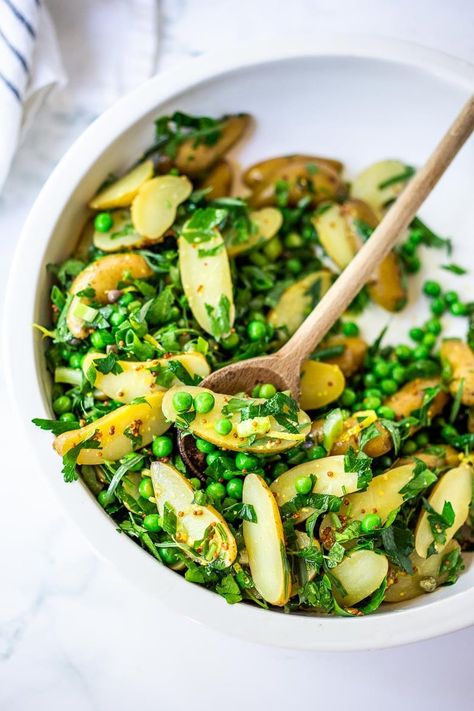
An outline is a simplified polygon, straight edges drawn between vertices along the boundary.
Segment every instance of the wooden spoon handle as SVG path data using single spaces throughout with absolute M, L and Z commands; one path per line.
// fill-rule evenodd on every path
M 406 229 L 415 216 L 419 208 L 474 129 L 474 96 L 472 96 L 462 110 L 423 167 L 419 169 L 368 240 L 300 327 L 280 350 L 279 355 L 290 361 L 295 369 L 310 354 L 346 309 L 369 279 L 378 265 L 393 247 L 402 231 Z

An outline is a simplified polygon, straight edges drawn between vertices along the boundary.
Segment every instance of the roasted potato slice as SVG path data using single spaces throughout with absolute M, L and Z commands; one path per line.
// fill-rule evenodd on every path
M 161 461 L 156 461 L 151 464 L 151 475 L 157 508 L 160 516 L 164 516 L 166 507 L 170 507 L 176 515 L 176 533 L 173 537 L 178 544 L 184 545 L 189 555 L 203 565 L 219 562 L 225 566 L 231 566 L 237 557 L 237 547 L 235 539 L 227 523 L 221 514 L 211 505 L 202 506 L 194 503 L 194 489 L 187 479 L 176 469 L 169 464 Z M 202 548 L 199 544 L 205 538 L 208 544 L 206 554 L 202 555 Z
M 248 239 L 244 242 L 238 242 L 232 241 L 224 234 L 228 256 L 232 258 L 263 245 L 274 237 L 278 233 L 283 221 L 282 213 L 279 209 L 272 207 L 262 208 L 262 209 L 250 212 L 250 218 L 255 230 L 249 234 Z
M 281 507 L 297 495 L 295 484 L 298 478 L 311 475 L 315 477 L 315 482 L 313 488 L 313 493 L 341 496 L 358 490 L 358 475 L 354 472 L 346 472 L 344 466 L 344 456 L 331 456 L 301 464 L 288 470 L 279 476 L 271 485 L 271 490 L 275 497 L 279 507 Z M 305 507 L 300 510 L 294 520 L 298 522 L 303 521 L 311 515 L 313 508 Z
M 211 189 L 206 195 L 206 200 L 213 200 L 230 195 L 233 182 L 233 173 L 230 165 L 226 160 L 221 160 L 213 166 L 209 172 L 199 185 L 199 189 Z
M 332 446 L 330 455 L 341 455 L 346 453 L 351 448 L 359 452 L 359 441 L 364 428 L 360 421 L 354 417 L 350 417 L 344 421 L 342 434 L 336 439 Z M 380 434 L 365 444 L 363 451 L 369 456 L 374 458 L 384 455 L 392 449 L 393 443 L 391 435 L 382 424 L 376 418 L 375 413 L 373 413 L 373 423 L 378 430 Z M 323 442 L 323 432 L 324 418 L 313 421 L 310 435 L 316 442 Z
M 301 408 L 305 411 L 320 408 L 338 399 L 345 387 L 345 379 L 341 370 L 338 366 L 312 360 L 308 360 L 303 363 L 301 374 L 300 386 L 301 390 L 300 401 Z
M 368 347 L 367 343 L 362 339 L 358 337 L 346 337 L 337 335 L 326 339 L 321 346 L 321 349 L 329 348 L 335 346 L 343 346 L 344 350 L 340 355 L 324 358 L 324 362 L 337 365 L 341 370 L 346 378 L 361 370 Z
M 368 284 L 367 288 L 370 298 L 380 306 L 390 312 L 397 312 L 404 308 L 407 302 L 407 292 L 406 281 L 398 255 L 393 250 L 382 261 L 376 270 L 373 277 Z
M 357 550 L 347 556 L 332 571 L 333 576 L 338 580 L 346 592 L 343 596 L 335 588 L 334 593 L 339 602 L 345 606 L 350 607 L 360 602 L 378 589 L 388 574 L 388 561 L 385 556 L 370 550 Z
M 188 373 L 203 378 L 210 374 L 210 368 L 204 356 L 200 353 L 187 353 L 165 358 L 160 358 L 144 362 L 136 361 L 118 361 L 121 372 L 104 374 L 95 369 L 95 386 L 108 397 L 118 402 L 129 403 L 137 398 L 145 396 L 154 392 L 167 390 L 156 382 L 157 371 L 161 368 L 165 368 L 172 361 L 176 361 L 182 365 Z M 105 353 L 88 353 L 83 360 L 82 371 L 87 374 L 90 367 L 99 359 L 107 357 Z M 180 380 L 175 377 L 171 385 L 179 384 Z
M 99 464 L 105 461 L 116 461 L 134 450 L 133 441 L 139 441 L 141 446 L 149 444 L 153 438 L 162 434 L 168 430 L 170 425 L 166 420 L 162 410 L 163 391 L 146 396 L 144 403 L 125 405 L 89 424 L 79 429 L 67 431 L 55 438 L 54 445 L 55 449 L 60 456 L 64 456 L 69 450 L 95 434 L 100 444 L 100 449 L 82 449 L 77 458 L 77 464 Z
M 274 497 L 263 478 L 255 474 L 249 474 L 245 477 L 243 489 L 243 503 L 252 506 L 256 515 L 256 522 L 244 520 L 243 525 L 243 535 L 253 581 L 260 595 L 269 603 L 276 606 L 284 606 L 289 599 L 291 584 L 282 523 L 278 507 Z
M 234 322 L 235 312 L 232 283 L 228 255 L 226 251 L 224 241 L 220 233 L 216 231 L 216 235 L 206 242 L 193 244 L 187 241 L 184 236 L 179 237 L 178 242 L 180 275 L 184 291 L 195 319 L 204 330 L 219 340 L 229 334 Z
M 422 406 L 424 395 L 427 388 L 432 388 L 440 384 L 440 378 L 418 378 L 407 383 L 397 392 L 385 401 L 385 405 L 394 410 L 397 419 L 402 419 L 408 417 Z M 441 390 L 430 405 L 428 411 L 429 418 L 433 418 L 442 411 L 448 400 L 448 394 Z
M 446 502 L 451 504 L 454 514 L 453 523 L 443 531 L 437 526 L 436 522 L 430 523 L 431 514 L 424 510 L 420 515 L 415 530 L 415 545 L 416 553 L 422 558 L 429 557 L 432 547 L 437 553 L 442 552 L 457 531 L 467 519 L 469 514 L 469 509 L 473 494 L 473 463 L 471 459 L 465 458 L 458 467 L 449 470 L 442 475 L 434 487 L 428 499 L 430 506 L 441 515 Z M 433 534 L 432 525 L 434 529 L 443 534 L 444 541 L 436 541 Z
M 147 243 L 147 239 L 140 235 L 136 230 L 133 225 L 129 209 L 119 209 L 112 212 L 113 224 L 111 228 L 106 232 L 101 232 L 94 229 L 93 236 L 93 243 L 96 248 L 106 252 L 117 252 L 126 249 L 131 249 L 140 247 Z
M 358 250 L 360 244 L 358 238 L 350 228 L 344 214 L 343 207 L 336 203 L 324 203 L 312 218 L 312 222 L 317 232 L 319 240 L 326 253 L 340 269 L 344 269 L 350 262 Z
M 416 459 L 423 461 L 430 470 L 437 470 L 456 467 L 459 463 L 460 459 L 460 453 L 455 450 L 452 446 L 444 444 L 438 445 L 429 445 L 426 449 L 417 451 L 410 457 L 404 457 L 397 460 L 396 465 L 399 466 L 412 462 Z
M 249 167 L 243 174 L 243 181 L 246 186 L 252 189 L 270 180 L 276 172 L 281 170 L 292 163 L 298 162 L 299 163 L 304 162 L 308 165 L 314 164 L 315 166 L 322 165 L 327 167 L 339 174 L 343 171 L 343 164 L 338 160 L 307 155 L 295 154 L 296 155 L 282 156 L 264 160 Z
M 174 162 L 179 171 L 191 177 L 197 176 L 208 170 L 225 155 L 228 150 L 240 139 L 250 122 L 250 116 L 245 113 L 241 114 L 224 117 L 220 123 L 220 135 L 216 142 L 212 144 L 208 144 L 203 141 L 197 144 L 194 138 L 187 139 L 178 147 L 177 154 Z
M 118 180 L 107 186 L 97 194 L 90 203 L 90 207 L 96 210 L 104 210 L 112 208 L 125 207 L 129 206 L 140 188 L 144 183 L 152 178 L 153 174 L 153 161 L 147 160 L 134 168 Z
M 440 351 L 440 355 L 441 359 L 449 364 L 452 373 L 449 385 L 450 392 L 455 397 L 462 383 L 462 389 L 461 402 L 465 405 L 469 406 L 474 405 L 474 353 L 468 344 L 458 339 L 445 339 L 442 343 Z
M 397 160 L 384 160 L 371 165 L 358 174 L 351 186 L 350 192 L 352 197 L 364 201 L 381 217 L 386 208 L 403 190 L 412 174 L 407 165 Z
M 205 388 L 194 386 L 175 386 L 166 392 L 163 401 L 163 411 L 168 421 L 174 422 L 179 421 L 180 415 L 176 410 L 173 403 L 173 396 L 178 392 L 187 392 L 194 398 L 201 393 L 207 392 L 213 395 L 215 402 L 213 409 L 205 414 L 196 413 L 195 417 L 189 424 L 190 431 L 196 436 L 212 443 L 223 449 L 252 452 L 260 454 L 273 454 L 284 451 L 300 443 L 304 439 L 310 428 L 310 419 L 301 409 L 298 414 L 298 421 L 301 427 L 299 434 L 292 434 L 285 430 L 273 417 L 248 419 L 242 423 L 238 411 L 228 415 L 223 410 L 233 398 L 232 396 L 215 393 Z M 227 435 L 220 435 L 215 428 L 216 422 L 227 416 L 232 424 L 232 431 Z M 249 403 L 260 404 L 266 401 L 262 399 L 246 398 Z M 257 439 L 249 444 L 249 437 L 257 434 Z M 256 422 L 256 420 L 266 420 L 263 422 Z M 245 423 L 246 429 L 242 428 Z
M 330 287 L 332 279 L 331 273 L 326 270 L 321 270 L 308 275 L 290 286 L 284 291 L 275 307 L 271 310 L 268 316 L 269 323 L 275 328 L 285 328 L 288 334 L 291 335 L 295 332 L 320 299 Z
M 163 175 L 148 181 L 141 186 L 132 202 L 131 209 L 131 216 L 133 225 L 137 232 L 149 241 L 155 242 L 161 241 L 165 234 L 174 223 L 178 206 L 188 198 L 192 191 L 192 184 L 186 176 Z
M 443 551 L 423 559 L 414 552 L 409 556 L 413 569 L 413 574 L 411 575 L 400 569 L 391 567 L 388 578 L 390 583 L 386 591 L 384 601 L 390 603 L 403 602 L 433 591 L 446 581 L 447 575 L 444 569 L 443 562 L 449 554 L 461 555 L 460 545 L 452 539 Z
M 331 168 L 326 165 L 313 163 L 309 164 L 304 160 L 295 160 L 284 165 L 275 171 L 271 176 L 269 182 L 260 184 L 251 195 L 249 199 L 250 204 L 256 208 L 275 205 L 277 197 L 276 186 L 281 181 L 288 183 L 288 204 L 293 207 L 303 198 L 309 198 L 313 206 L 321 202 L 329 200 L 341 200 L 347 195 L 347 187 L 338 174 Z
M 119 283 L 125 279 L 146 279 L 154 273 L 143 257 L 138 254 L 122 253 L 105 256 L 93 262 L 78 274 L 71 284 L 70 293 L 74 295 L 89 288 L 95 290 L 93 299 L 83 296 L 74 296 L 69 307 L 67 315 L 67 326 L 75 338 L 85 339 L 89 333 L 84 317 L 80 312 L 92 301 L 106 304 L 108 292 L 116 288 Z

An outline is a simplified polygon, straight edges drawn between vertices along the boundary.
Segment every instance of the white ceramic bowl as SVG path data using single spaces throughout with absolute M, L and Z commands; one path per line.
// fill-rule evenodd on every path
M 12 393 L 27 427 L 27 440 L 34 445 L 46 476 L 67 511 L 97 551 L 138 584 L 186 616 L 245 639 L 294 648 L 326 650 L 350 650 L 385 647 L 423 639 L 465 627 L 474 621 L 473 567 L 452 587 L 447 587 L 404 606 L 388 607 L 378 614 L 358 619 L 312 617 L 264 611 L 248 605 L 229 606 L 220 596 L 189 583 L 154 560 L 127 537 L 117 535 L 114 525 L 82 484 L 64 485 L 48 433 L 38 432 L 28 422 L 35 416 L 50 416 L 48 378 L 43 364 L 41 338 L 32 332 L 31 322 L 47 322 L 47 281 L 45 265 L 69 256 L 88 200 L 108 173 L 125 169 L 153 139 L 153 118 L 176 109 L 211 115 L 243 110 L 251 112 L 257 119 L 256 130 L 237 150 L 243 164 L 270 155 L 302 151 L 342 158 L 351 173 L 382 157 L 399 157 L 417 165 L 425 158 L 473 88 L 472 69 L 457 60 L 409 45 L 363 38 L 319 37 L 316 48 L 294 43 L 291 48 L 281 46 L 200 59 L 150 80 L 105 113 L 75 143 L 52 174 L 36 202 L 23 231 L 12 270 L 5 314 L 5 355 Z M 473 188 L 473 144 L 466 147 L 422 211 L 435 227 L 454 236 L 457 243 L 472 238 L 472 215 L 465 215 L 471 207 Z M 418 305 L 407 312 L 402 326 L 420 316 Z M 466 247 L 454 256 L 463 263 L 474 260 Z M 369 320 L 367 336 L 376 336 L 374 321 Z

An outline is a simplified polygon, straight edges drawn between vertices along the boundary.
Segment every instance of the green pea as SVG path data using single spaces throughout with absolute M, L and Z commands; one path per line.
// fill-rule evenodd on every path
M 232 333 L 220 342 L 222 346 L 225 350 L 233 350 L 239 345 L 240 339 L 237 333 Z
M 430 297 L 438 297 L 441 293 L 441 287 L 439 283 L 435 281 L 427 280 L 423 286 L 423 290 L 424 294 Z
M 209 453 L 214 452 L 216 448 L 214 444 L 203 439 L 197 438 L 196 437 L 195 443 L 197 448 L 200 452 L 208 454 Z
M 310 493 L 312 489 L 312 481 L 311 477 L 307 476 L 301 476 L 296 479 L 295 484 L 295 489 L 298 494 L 306 495 Z
M 413 454 L 417 449 L 417 445 L 414 439 L 408 439 L 404 444 L 402 450 L 403 454 L 409 455 Z
M 241 479 L 237 478 L 233 478 L 227 483 L 226 490 L 228 495 L 240 501 L 242 497 L 243 487 L 243 483 Z
M 60 415 L 59 420 L 65 422 L 74 422 L 76 421 L 76 417 L 74 413 L 72 412 L 65 412 Z
M 275 262 L 280 256 L 283 250 L 282 244 L 278 237 L 275 237 L 268 241 L 265 245 L 263 249 L 265 255 L 271 262 Z
M 381 527 L 382 523 L 381 518 L 378 514 L 372 513 L 365 515 L 361 522 L 361 532 L 367 533 L 371 532 Z
M 447 291 L 444 295 L 445 302 L 449 305 L 459 301 L 459 297 L 457 292 L 453 291 Z
M 105 233 L 109 231 L 113 225 L 113 219 L 111 214 L 107 212 L 102 212 L 97 214 L 94 220 L 94 227 L 98 232 Z
M 260 391 L 259 396 L 262 398 L 268 399 L 272 397 L 276 394 L 277 391 L 275 386 L 274 385 L 270 383 L 265 383 L 267 384 L 262 384 L 260 387 Z
M 80 353 L 72 353 L 69 358 L 69 363 L 70 367 L 76 369 L 80 369 L 82 365 L 82 363 L 84 359 L 84 355 Z
M 348 407 L 354 404 L 354 403 L 356 399 L 356 393 L 350 388 L 345 388 L 343 392 L 340 397 L 340 401 L 343 406 Z
M 292 249 L 301 247 L 303 245 L 303 241 L 301 237 L 295 232 L 290 232 L 286 237 L 284 241 L 285 247 Z
M 359 335 L 359 328 L 358 326 L 355 322 L 349 321 L 343 323 L 342 328 L 342 332 L 344 336 L 349 337 L 355 337 Z
M 148 499 L 154 495 L 153 485 L 150 477 L 143 477 L 139 484 L 138 490 L 141 497 Z
M 366 397 L 363 401 L 364 405 L 367 409 L 371 409 L 376 410 L 381 406 L 382 402 L 380 398 L 376 397 Z
M 458 436 L 458 432 L 456 428 L 452 425 L 447 424 L 442 427 L 441 431 L 441 435 L 444 439 L 448 441 L 453 437 L 454 437 Z
M 106 489 L 102 489 L 97 496 L 98 503 L 104 508 L 110 504 L 111 502 L 115 497 L 114 496 L 110 497 Z
M 380 389 L 376 388 L 369 388 L 364 391 L 364 396 L 367 397 L 371 397 L 380 398 L 382 394 Z
M 109 320 L 112 326 L 117 327 L 123 323 L 126 319 L 127 318 L 126 314 L 120 311 L 114 311 L 109 318 Z
M 292 258 L 288 260 L 286 264 L 288 271 L 293 274 L 299 274 L 302 270 L 303 266 L 300 260 L 296 258 Z
M 215 423 L 214 428 L 217 433 L 223 436 L 229 435 L 233 428 L 232 422 L 228 419 L 222 418 Z
M 416 342 L 420 342 L 422 341 L 425 334 L 424 333 L 423 329 L 418 327 L 415 327 L 411 329 L 410 328 L 409 335 L 412 340 Z
M 442 314 L 445 310 L 446 305 L 444 299 L 440 297 L 438 297 L 433 299 L 430 306 L 431 311 L 434 315 L 438 316 Z
M 136 459 L 137 456 L 135 452 L 131 452 L 124 456 L 121 460 L 122 463 L 127 464 L 129 470 L 134 472 L 139 471 L 143 468 L 143 462 L 140 458 L 132 465 L 129 464 L 130 461 Z
M 259 467 L 259 461 L 256 457 L 251 455 L 244 452 L 238 452 L 235 459 L 235 464 L 238 469 L 242 471 L 250 471 Z
M 411 274 L 414 274 L 420 271 L 421 266 L 421 262 L 420 258 L 416 255 L 408 256 L 404 259 L 406 271 Z
M 260 385 L 256 385 L 252 390 L 251 392 L 251 396 L 255 398 L 261 397 L 260 396 Z
M 173 440 L 169 436 L 163 435 L 157 437 L 153 440 L 152 447 L 152 451 L 154 455 L 158 458 L 166 457 L 171 455 L 173 451 Z
M 151 533 L 158 533 L 161 527 L 160 524 L 160 517 L 156 514 L 148 514 L 143 520 L 143 525 L 145 529 Z
M 467 306 L 463 303 L 459 302 L 455 302 L 450 305 L 450 311 L 452 315 L 457 316 L 463 316 L 467 315 L 468 311 L 468 310 Z
M 390 468 L 392 465 L 392 458 L 388 455 L 387 455 L 380 457 L 377 461 L 378 463 L 384 470 Z
M 62 359 L 66 361 L 70 359 L 71 355 L 71 351 L 69 347 L 65 344 L 61 344 L 59 347 L 59 352 L 61 356 Z
M 379 378 L 384 378 L 388 376 L 390 372 L 390 366 L 387 362 L 383 361 L 378 361 L 374 366 L 374 371 L 375 375 Z
M 70 411 L 72 406 L 72 401 L 70 397 L 66 395 L 61 395 L 53 401 L 52 405 L 54 412 L 58 415 L 65 413 Z
M 173 396 L 172 401 L 174 409 L 179 413 L 187 412 L 191 407 L 193 403 L 193 398 L 191 394 L 185 391 L 177 391 Z
M 417 245 L 412 242 L 412 241 L 409 240 L 402 244 L 401 248 L 404 255 L 408 256 L 412 256 L 415 254 Z
M 426 333 L 423 338 L 422 343 L 422 345 L 430 349 L 431 350 L 435 344 L 437 339 L 436 335 L 432 333 Z
M 404 362 L 409 361 L 412 355 L 412 351 L 410 347 L 401 343 L 400 345 L 396 346 L 395 350 L 395 354 L 400 361 Z
M 327 456 L 327 453 L 324 447 L 320 445 L 315 445 L 307 450 L 306 455 L 309 460 L 315 460 L 323 458 Z
M 439 320 L 437 319 L 430 319 L 425 325 L 426 330 L 430 333 L 435 335 L 436 336 L 440 334 L 442 330 L 442 326 Z
M 211 466 L 216 459 L 220 456 L 219 452 L 215 451 L 211 451 L 213 452 L 208 453 L 206 457 L 206 462 L 208 466 Z
M 403 383 L 405 381 L 406 377 L 406 371 L 404 367 L 402 366 L 397 366 L 393 369 L 392 374 L 392 378 L 399 384 Z
M 283 462 L 279 462 L 273 467 L 272 474 L 274 478 L 276 478 L 288 470 L 288 466 Z
M 364 385 L 369 388 L 374 387 L 377 383 L 377 378 L 374 373 L 369 373 L 364 374 Z
M 179 555 L 175 549 L 170 547 L 160 548 L 159 553 L 161 559 L 165 565 L 170 566 L 176 565 L 179 563 L 180 559 Z
M 415 361 L 423 360 L 427 358 L 429 355 L 429 350 L 426 346 L 422 345 L 418 345 L 413 351 L 413 357 Z
M 206 488 L 206 492 L 211 498 L 216 499 L 221 499 L 225 496 L 226 492 L 226 487 L 222 483 L 218 482 L 211 482 Z
M 201 481 L 197 477 L 193 477 L 189 479 L 189 481 L 195 490 L 199 490 L 201 487 Z
M 383 393 L 389 395 L 395 393 L 398 389 L 398 385 L 394 379 L 385 379 L 381 381 L 380 386 Z
M 124 292 L 120 298 L 119 297 L 118 304 L 121 306 L 127 307 L 128 305 L 134 301 L 134 296 L 132 292 Z
M 418 432 L 415 438 L 416 443 L 419 447 L 423 447 L 429 444 L 429 437 L 427 433 L 425 432 Z
M 248 337 L 252 342 L 256 342 L 261 340 L 266 336 L 266 331 L 265 324 L 260 321 L 252 321 L 248 324 L 247 329 Z
M 100 329 L 93 332 L 90 337 L 91 342 L 94 347 L 98 349 L 104 348 L 106 345 L 110 345 L 114 343 L 114 337 L 109 332 L 104 329 Z
M 394 410 L 388 406 L 382 405 L 377 409 L 377 413 L 381 418 L 389 420 L 395 420 L 396 414 Z
M 421 244 L 423 241 L 423 234 L 419 229 L 415 228 L 415 229 L 410 230 L 409 237 L 410 242 L 417 245 Z
M 209 392 L 202 392 L 197 395 L 194 399 L 194 407 L 196 412 L 202 414 L 206 414 L 210 412 L 214 407 L 215 403 L 215 397 Z

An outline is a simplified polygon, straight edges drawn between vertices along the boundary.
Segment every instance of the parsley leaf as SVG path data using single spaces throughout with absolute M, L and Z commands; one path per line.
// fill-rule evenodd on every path
M 451 503 L 445 500 L 441 514 L 433 508 L 425 498 L 422 499 L 424 509 L 428 512 L 428 520 L 435 544 L 445 545 L 446 541 L 446 536 L 445 531 L 453 525 L 455 518 L 455 513 Z M 436 546 L 432 545 L 428 550 L 428 555 L 436 553 Z
M 93 365 L 96 371 L 100 372 L 102 374 L 110 374 L 108 373 L 117 374 L 123 372 L 123 369 L 118 361 L 118 358 L 116 354 L 111 352 L 103 358 L 98 358 L 93 360 Z
M 169 535 L 173 537 L 176 535 L 177 527 L 177 516 L 172 506 L 169 502 L 165 502 L 164 507 L 162 520 L 161 524 L 164 531 Z
M 415 498 L 424 490 L 437 481 L 437 476 L 427 467 L 426 463 L 419 459 L 416 459 L 416 465 L 414 469 L 412 478 L 399 492 L 403 497 L 404 501 Z
M 344 470 L 347 472 L 353 472 L 357 473 L 358 477 L 357 485 L 359 489 L 365 489 L 372 479 L 372 458 L 361 451 L 357 452 L 351 446 L 344 457 Z
M 242 596 L 238 585 L 233 575 L 231 574 L 226 574 L 216 585 L 216 592 L 222 596 L 226 599 L 227 603 L 232 604 L 238 603 L 242 600 Z
M 447 271 L 449 271 L 457 275 L 463 275 L 467 273 L 467 270 L 460 266 L 453 263 L 442 265 L 441 264 L 441 268 Z
M 76 421 L 72 421 L 64 422 L 59 420 L 55 420 L 39 418 L 33 418 L 32 423 L 43 430 L 50 431 L 56 436 L 68 431 L 73 430 L 80 428 L 80 424 Z
M 387 528 L 382 529 L 381 534 L 382 543 L 386 553 L 391 562 L 409 574 L 413 574 L 413 567 L 409 557 L 414 549 L 414 540 L 413 533 L 406 527 L 398 523 L 394 523 Z
M 88 438 L 82 441 L 67 451 L 63 458 L 63 466 L 62 471 L 65 482 L 69 483 L 77 479 L 78 477 L 76 469 L 77 459 L 80 453 L 84 449 L 100 449 L 100 443 L 97 438 L 98 432 L 96 431 Z
M 196 244 L 208 241 L 216 236 L 216 229 L 226 218 L 228 213 L 226 209 L 211 207 L 199 208 L 194 212 L 192 216 L 184 225 L 181 232 L 181 236 L 187 241 L 192 244 Z
M 230 317 L 230 301 L 226 295 L 222 294 L 219 300 L 217 307 L 214 307 L 206 303 L 205 307 L 210 319 L 212 335 L 218 340 L 223 337 L 229 334 L 231 328 Z

